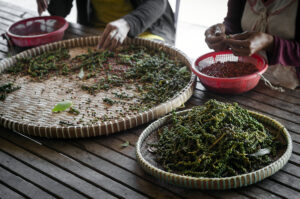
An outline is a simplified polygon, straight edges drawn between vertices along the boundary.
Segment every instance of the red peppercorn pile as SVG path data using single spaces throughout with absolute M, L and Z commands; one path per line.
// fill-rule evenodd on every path
M 203 70 L 199 71 L 207 75 L 215 77 L 227 78 L 238 77 L 252 74 L 259 71 L 254 64 L 250 63 L 240 62 L 234 62 L 231 61 L 227 62 L 218 62 L 211 65 L 202 69 Z

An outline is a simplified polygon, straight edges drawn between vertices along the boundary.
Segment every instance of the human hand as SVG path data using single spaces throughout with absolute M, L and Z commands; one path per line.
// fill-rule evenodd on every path
M 36 0 L 38 8 L 37 7 L 39 16 L 41 16 L 42 13 L 46 10 L 47 10 L 48 6 L 48 1 L 46 0 Z
M 255 53 L 256 53 L 261 50 L 265 50 L 272 47 L 273 43 L 273 36 L 269 34 L 261 32 L 246 32 L 238 34 L 232 35 L 231 35 L 229 39 L 226 40 L 227 45 L 229 46 L 234 54 L 238 56 L 250 56 Z
M 123 43 L 130 29 L 130 27 L 126 20 L 122 19 L 121 19 L 114 21 L 107 24 L 101 36 L 98 46 L 98 48 L 102 49 L 106 49 L 113 50 Z
M 225 40 L 226 40 L 225 28 L 224 24 L 219 24 L 216 24 L 208 28 L 205 32 L 205 40 L 207 44 L 210 49 L 214 49 L 216 51 L 220 51 L 225 50 L 229 47 L 226 44 Z

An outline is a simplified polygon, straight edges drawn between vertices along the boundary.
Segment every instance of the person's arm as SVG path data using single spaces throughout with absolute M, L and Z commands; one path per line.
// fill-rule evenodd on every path
M 59 16 L 64 17 L 65 17 L 70 13 L 72 6 L 73 0 L 50 0 L 48 7 L 48 10 L 51 15 Z
M 242 29 L 241 25 L 241 21 L 245 5 L 246 1 L 247 0 L 229 0 L 227 6 L 228 6 L 227 15 L 224 19 L 223 25 L 224 24 L 226 28 L 226 34 L 234 34 L 243 32 Z
M 167 6 L 168 1 L 166 0 L 149 0 L 147 1 L 146 1 L 140 5 L 134 10 L 128 14 L 123 17 L 124 20 L 126 20 L 130 28 L 128 35 L 130 37 L 134 37 L 145 31 L 148 28 L 156 21 L 162 16 Z
M 37 7 L 39 16 L 41 16 L 42 13 L 46 10 L 47 10 L 48 6 L 48 4 L 47 0 L 36 0 L 37 4 Z
M 166 0 L 148 0 L 141 4 L 131 12 L 120 19 L 114 21 L 107 24 L 101 36 L 98 46 L 98 48 L 103 49 L 107 49 L 112 50 L 116 48 L 123 43 L 124 39 L 128 36 L 130 37 L 134 37 L 145 31 L 148 28 L 159 18 L 162 16 L 166 8 L 168 1 Z
M 292 40 L 287 40 L 280 38 L 276 36 L 273 36 L 274 40 L 273 41 L 273 45 L 271 49 L 267 51 L 269 62 L 269 64 L 276 64 L 281 63 L 279 64 L 286 65 L 300 67 L 300 41 Z

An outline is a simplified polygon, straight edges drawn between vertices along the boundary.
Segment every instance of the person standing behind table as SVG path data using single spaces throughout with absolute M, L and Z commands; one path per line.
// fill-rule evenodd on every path
M 122 44 L 126 36 L 133 37 L 139 37 L 147 39 L 163 41 L 170 44 L 174 44 L 175 35 L 174 14 L 167 0 L 76 0 L 77 6 L 77 22 L 83 25 L 95 27 L 103 31 L 98 47 L 104 49 L 108 49 L 112 50 Z M 72 6 L 73 0 L 50 0 L 48 5 L 48 0 L 37 0 L 38 10 L 39 14 L 40 14 L 47 9 L 51 15 L 55 15 L 65 17 L 70 13 Z
M 249 56 L 258 52 L 265 54 L 270 65 L 267 71 L 264 75 L 272 83 L 288 88 L 294 89 L 299 86 L 300 74 L 300 15 L 299 0 L 228 0 L 228 11 L 223 23 L 214 25 L 207 29 L 205 33 L 206 38 L 206 42 L 210 48 L 219 51 L 227 49 L 231 49 L 235 55 L 242 56 Z

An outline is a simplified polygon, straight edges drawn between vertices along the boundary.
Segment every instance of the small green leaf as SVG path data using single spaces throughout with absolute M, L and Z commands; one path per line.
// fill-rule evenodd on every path
M 79 73 L 78 76 L 81 80 L 82 78 L 83 80 L 84 74 L 83 68 L 81 68 Z
M 68 101 L 63 101 L 56 104 L 52 110 L 52 112 L 59 112 L 64 111 L 72 106 L 72 102 L 67 100 Z
M 128 147 L 129 145 L 129 141 L 127 141 L 122 144 L 120 145 L 123 147 Z

